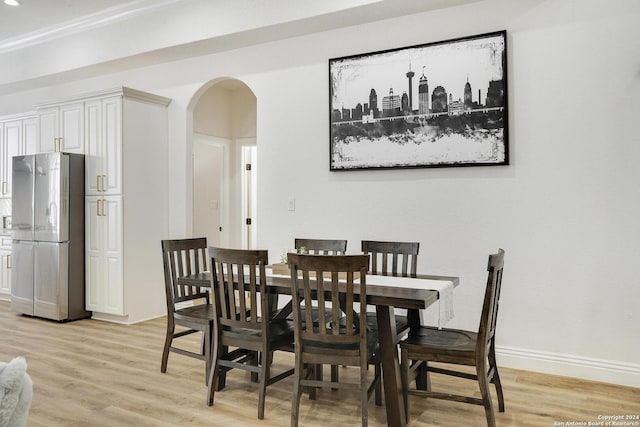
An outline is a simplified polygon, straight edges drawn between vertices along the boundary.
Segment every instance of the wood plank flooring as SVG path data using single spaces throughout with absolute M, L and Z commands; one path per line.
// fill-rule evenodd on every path
M 227 387 L 216 394 L 214 406 L 205 405 L 204 365 L 201 361 L 170 353 L 167 373 L 162 374 L 159 369 L 165 330 L 165 319 L 161 318 L 130 326 L 90 320 L 61 323 L 12 314 L 8 302 L 0 301 L 0 360 L 7 361 L 18 355 L 25 355 L 34 385 L 34 398 L 27 426 L 32 427 L 119 426 L 289 426 L 292 385 L 291 377 L 267 388 L 265 420 L 257 420 L 257 385 L 249 381 L 247 373 L 233 371 L 228 374 Z M 554 422 L 597 422 L 599 415 L 624 414 L 640 414 L 640 389 L 629 388 L 505 368 L 501 370 L 505 397 L 506 413 L 497 413 L 497 426 L 554 426 Z M 358 399 L 347 391 L 321 390 L 316 401 L 310 401 L 306 395 L 302 398 L 300 425 L 305 426 L 350 426 L 360 424 Z M 412 426 L 485 426 L 484 409 L 480 406 L 410 396 Z M 472 392 L 479 395 L 473 382 L 433 375 L 433 388 L 457 393 Z M 386 426 L 384 407 L 376 407 L 372 399 L 369 405 L 370 426 Z M 274 370 L 286 369 L 294 364 L 291 354 L 276 354 Z M 355 378 L 357 369 L 341 368 L 341 379 Z M 195 338 L 187 345 L 199 345 Z

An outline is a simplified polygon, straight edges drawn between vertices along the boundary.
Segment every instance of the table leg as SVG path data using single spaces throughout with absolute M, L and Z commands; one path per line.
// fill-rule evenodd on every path
M 399 427 L 404 427 L 406 424 L 404 405 L 396 339 L 395 317 L 393 311 L 393 307 L 378 305 L 376 307 L 379 335 L 381 355 L 384 390 L 387 421 L 388 426 Z
M 419 390 L 429 390 L 429 382 L 427 368 L 425 363 L 420 363 L 418 370 L 416 374 L 416 388 Z M 407 310 L 407 316 L 408 322 L 410 329 L 416 328 L 420 327 L 423 323 L 422 314 L 422 310 L 412 309 Z

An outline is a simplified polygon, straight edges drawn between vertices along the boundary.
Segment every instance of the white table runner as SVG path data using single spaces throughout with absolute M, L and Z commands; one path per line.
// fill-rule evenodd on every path
M 437 291 L 439 295 L 438 302 L 438 328 L 440 329 L 448 322 L 453 319 L 454 315 L 453 304 L 453 281 L 401 277 L 395 276 L 367 275 L 367 284 L 371 284 L 394 287 L 394 286 L 417 289 L 425 289 Z
M 453 281 L 401 277 L 395 276 L 389 276 L 375 275 L 367 274 L 367 283 L 369 284 L 393 287 L 393 286 L 418 289 L 425 289 L 437 291 L 439 295 L 438 303 L 438 328 L 440 329 L 454 317 L 453 300 Z M 267 269 L 267 276 L 287 278 L 291 276 L 272 274 L 271 269 Z M 360 281 L 357 278 L 355 282 Z

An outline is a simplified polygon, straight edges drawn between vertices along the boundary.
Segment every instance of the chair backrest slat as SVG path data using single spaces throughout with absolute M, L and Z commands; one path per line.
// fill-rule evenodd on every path
M 216 303 L 217 317 L 221 325 L 226 328 L 241 328 L 258 330 L 265 334 L 269 318 L 266 287 L 266 274 L 265 267 L 268 263 L 268 254 L 266 250 L 244 250 L 209 247 L 209 254 L 211 258 L 212 274 L 212 286 L 216 296 Z
M 178 283 L 178 278 L 185 276 L 204 272 L 207 268 L 207 262 L 206 249 L 207 247 L 206 238 L 192 238 L 188 239 L 161 240 L 165 281 L 165 286 L 167 305 L 169 312 L 175 311 L 175 304 L 182 302 L 196 300 L 202 300 L 209 303 L 209 294 L 208 289 L 195 286 L 182 285 Z
M 394 242 L 372 241 L 364 240 L 361 242 L 362 248 L 362 252 L 371 256 L 371 267 L 368 274 L 387 275 L 409 277 L 415 277 L 417 274 L 417 258 L 419 250 L 419 242 Z
M 487 282 L 479 328 L 477 345 L 482 347 L 477 349 L 480 354 L 485 354 L 488 348 L 494 340 L 497 321 L 500 295 L 504 264 L 504 256 L 505 252 L 503 249 L 499 249 L 498 253 L 490 255 L 487 268 L 488 272 Z

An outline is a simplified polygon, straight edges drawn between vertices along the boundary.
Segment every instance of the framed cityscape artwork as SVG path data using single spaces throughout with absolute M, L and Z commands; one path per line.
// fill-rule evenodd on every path
M 509 164 L 508 149 L 506 31 L 491 33 L 403 48 L 329 59 L 330 122 L 330 169 L 334 171 L 379 168 L 401 168 L 504 165 Z

